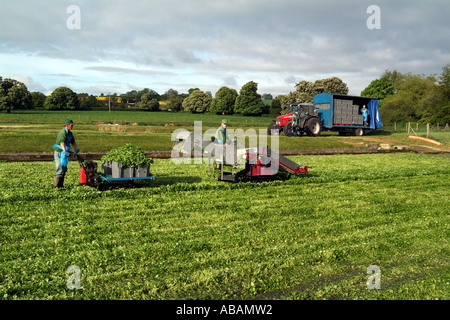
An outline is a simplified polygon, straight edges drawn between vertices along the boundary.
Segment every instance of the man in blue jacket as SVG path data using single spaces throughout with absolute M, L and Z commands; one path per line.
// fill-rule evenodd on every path
M 361 112 L 363 116 L 364 125 L 367 126 L 369 125 L 368 120 L 369 112 L 365 105 L 364 105 L 362 110 L 361 111 Z
M 57 134 L 56 142 L 53 146 L 54 153 L 54 157 L 56 168 L 56 172 L 53 181 L 53 188 L 62 188 L 64 184 L 64 180 L 67 169 L 70 146 L 71 144 L 74 148 L 75 153 L 79 152 L 75 139 L 71 131 L 74 125 L 73 121 L 70 119 L 66 119 L 64 122 L 64 128 Z

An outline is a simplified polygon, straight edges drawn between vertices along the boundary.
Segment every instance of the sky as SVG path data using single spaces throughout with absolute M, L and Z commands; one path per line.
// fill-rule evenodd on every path
M 446 0 L 369 0 L 316 0 L 312 1 L 294 0 L 125 0 L 39 0 L 0 0 L 0 76 L 21 81 L 32 91 L 40 91 L 47 95 L 60 86 L 67 86 L 77 93 L 100 94 L 121 94 L 133 90 L 151 89 L 163 94 L 171 88 L 185 94 L 192 87 L 215 94 L 222 85 L 239 90 L 246 82 L 253 81 L 258 83 L 258 93 L 285 94 L 295 90 L 295 84 L 303 80 L 312 81 L 338 76 L 348 85 L 350 95 L 357 95 L 375 79 L 380 78 L 386 70 L 417 74 L 441 74 L 443 66 L 450 63 L 450 1 Z

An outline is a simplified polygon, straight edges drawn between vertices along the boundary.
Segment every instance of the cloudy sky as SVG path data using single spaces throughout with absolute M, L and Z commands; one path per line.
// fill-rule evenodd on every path
M 86 92 L 90 94 L 124 93 L 134 89 L 150 88 L 162 94 L 171 88 L 183 93 L 195 87 L 213 94 L 223 85 L 239 90 L 248 81 L 258 82 L 258 93 L 285 94 L 295 90 L 294 85 L 302 80 L 314 81 L 334 76 L 340 77 L 348 86 L 352 95 L 358 95 L 372 80 L 380 77 L 385 70 L 430 74 L 440 74 L 443 66 L 450 62 L 450 1 L 446 0 L 369 0 L 275 0 L 107 0 L 39 0 L 0 0 L 0 76 L 16 79 L 25 83 L 30 91 L 40 91 L 48 94 L 60 86 L 67 86 L 76 92 Z M 372 5 L 378 6 L 380 15 L 367 9 Z M 71 10 L 71 5 L 77 5 L 79 12 Z M 381 29 L 368 28 L 379 23 Z

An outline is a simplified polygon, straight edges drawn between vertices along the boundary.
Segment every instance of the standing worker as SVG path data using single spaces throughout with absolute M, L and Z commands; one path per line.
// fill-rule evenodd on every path
M 366 126 L 368 126 L 368 120 L 369 112 L 365 105 L 364 105 L 362 110 L 361 111 L 364 119 L 363 119 L 365 127 Z
M 227 132 L 227 120 L 225 119 L 223 119 L 221 123 L 221 125 L 216 132 L 215 138 L 219 144 L 223 144 L 225 145 L 229 143 L 231 143 L 231 141 L 228 137 Z
M 64 180 L 67 169 L 70 146 L 71 144 L 74 148 L 75 153 L 79 152 L 75 139 L 71 131 L 74 125 L 73 121 L 70 119 L 66 119 L 64 122 L 64 127 L 58 134 L 56 140 L 56 144 L 53 145 L 55 165 L 56 165 L 56 172 L 53 181 L 53 188 L 62 188 L 64 184 Z

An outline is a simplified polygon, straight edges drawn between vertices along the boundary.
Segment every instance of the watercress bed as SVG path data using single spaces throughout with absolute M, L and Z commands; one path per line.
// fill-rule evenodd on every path
M 308 175 L 269 183 L 224 183 L 208 173 L 208 165 L 174 165 L 171 160 L 155 159 L 151 169 L 158 179 L 145 188 L 102 191 L 79 185 L 77 163 L 71 161 L 65 189 L 53 190 L 48 182 L 53 173 L 53 162 L 17 163 L 0 163 L 0 299 L 341 299 L 449 299 L 448 243 L 450 194 L 450 177 L 449 156 L 405 153 L 370 155 L 298 156 L 291 160 L 312 166 Z M 367 273 L 369 266 L 379 266 L 381 289 L 370 289 L 367 283 L 372 274 Z M 67 285 L 71 275 L 66 270 L 79 270 L 79 288 Z

